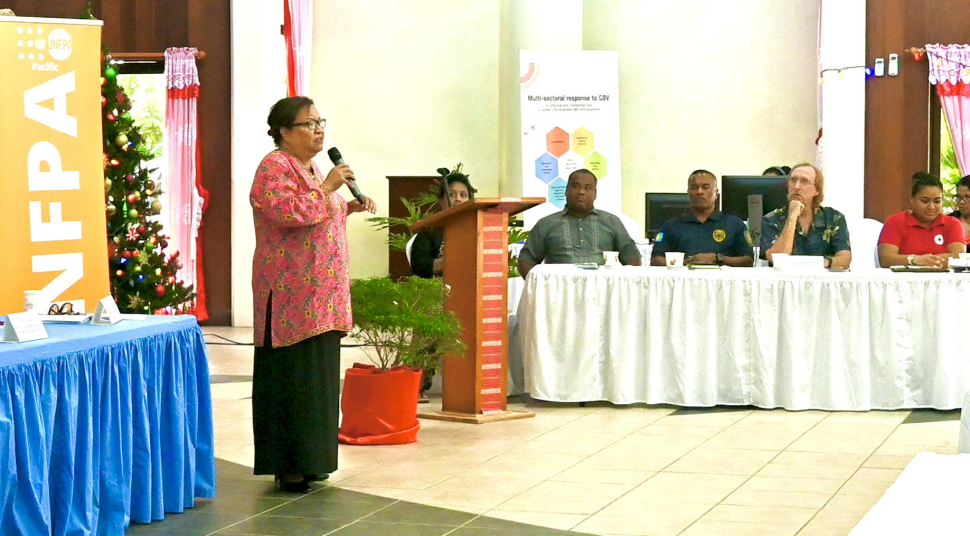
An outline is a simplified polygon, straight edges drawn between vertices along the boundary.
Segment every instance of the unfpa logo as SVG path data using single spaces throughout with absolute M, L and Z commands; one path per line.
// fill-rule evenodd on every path
M 48 52 L 53 59 L 59 61 L 63 61 L 69 58 L 72 52 L 72 40 L 67 31 L 58 28 L 51 31 L 47 39 L 47 46 Z
M 32 71 L 59 71 L 59 66 L 56 62 L 64 61 L 71 56 L 73 48 L 71 36 L 66 30 L 59 28 L 53 30 L 45 37 L 44 27 L 17 27 L 18 59 L 30 61 Z

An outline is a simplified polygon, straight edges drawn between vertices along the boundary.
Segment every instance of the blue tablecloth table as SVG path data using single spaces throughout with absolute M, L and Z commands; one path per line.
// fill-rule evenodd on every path
M 144 320 L 126 320 L 110 326 L 83 324 L 46 324 L 49 339 L 17 344 L 0 344 L 0 531 L 4 534 L 82 534 L 121 535 L 130 522 L 147 523 L 193 506 L 196 497 L 210 498 L 215 496 L 215 475 L 212 406 L 206 347 L 195 316 L 150 316 Z

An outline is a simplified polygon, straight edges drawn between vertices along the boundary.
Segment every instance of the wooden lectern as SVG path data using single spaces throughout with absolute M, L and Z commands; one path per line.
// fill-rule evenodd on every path
M 461 323 L 466 347 L 465 356 L 445 355 L 443 369 L 443 403 L 441 412 L 420 413 L 418 417 L 470 423 L 478 423 L 532 417 L 534 413 L 506 411 L 508 330 L 507 317 L 508 228 L 509 216 L 545 202 L 541 197 L 516 198 L 501 197 L 473 199 L 424 219 L 411 226 L 413 232 L 444 227 L 444 283 L 451 287 L 446 307 L 457 315 Z

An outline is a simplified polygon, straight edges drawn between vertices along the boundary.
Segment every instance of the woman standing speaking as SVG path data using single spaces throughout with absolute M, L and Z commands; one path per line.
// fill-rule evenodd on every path
M 368 198 L 347 202 L 335 192 L 355 178 L 348 164 L 337 165 L 324 176 L 312 160 L 323 148 L 325 119 L 321 118 L 311 99 L 303 96 L 278 100 L 268 115 L 269 133 L 277 147 L 260 161 L 250 194 L 254 217 L 256 244 L 253 262 L 254 326 L 253 420 L 255 451 L 254 475 L 274 474 L 284 490 L 306 491 L 310 481 L 323 479 L 337 468 L 340 338 L 352 328 L 346 232 L 346 216 L 360 211 L 376 212 L 374 202 Z

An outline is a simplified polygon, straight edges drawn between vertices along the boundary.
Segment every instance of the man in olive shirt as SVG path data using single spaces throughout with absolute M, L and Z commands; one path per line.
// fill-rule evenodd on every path
M 544 217 L 537 222 L 531 231 L 529 237 L 518 258 L 518 269 L 524 278 L 536 264 L 543 262 L 561 264 L 576 263 L 591 263 L 604 264 L 603 251 L 618 251 L 621 264 L 640 266 L 641 256 L 634 242 L 617 216 L 594 208 L 597 190 L 597 178 L 589 170 L 579 169 L 569 175 L 566 192 L 566 208 L 562 211 Z
M 688 181 L 690 208 L 687 212 L 662 224 L 652 249 L 651 266 L 665 266 L 665 252 L 684 252 L 686 264 L 711 264 L 749 267 L 753 265 L 753 252 L 751 239 L 743 222 L 735 216 L 724 214 L 715 208 L 718 192 L 716 178 L 710 171 L 698 170 L 690 174 Z

